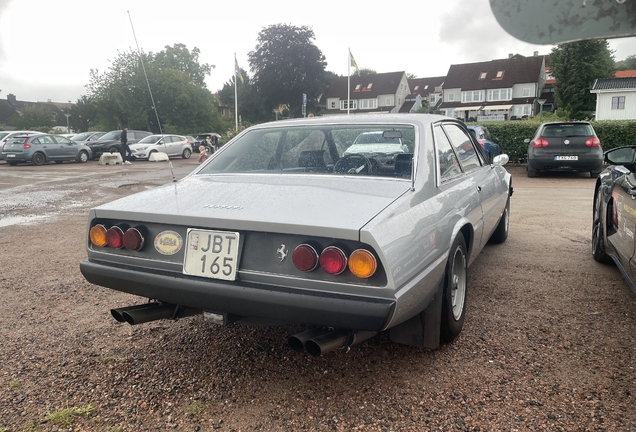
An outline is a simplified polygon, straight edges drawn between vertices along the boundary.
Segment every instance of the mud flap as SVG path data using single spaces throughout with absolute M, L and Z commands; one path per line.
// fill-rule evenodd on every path
M 443 287 L 443 281 L 430 303 L 424 310 L 410 319 L 396 326 L 389 329 L 389 339 L 394 342 L 421 348 L 436 349 L 440 346 L 440 332 L 442 309 Z

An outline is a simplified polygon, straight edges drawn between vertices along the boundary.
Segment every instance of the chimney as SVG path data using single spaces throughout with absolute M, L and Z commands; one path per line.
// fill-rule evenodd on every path
M 16 103 L 16 96 L 13 94 L 8 94 L 7 97 L 7 101 L 10 103 Z
M 534 51 L 534 57 L 538 57 L 538 51 Z
M 508 57 L 509 59 L 513 57 L 514 54 L 513 53 L 509 53 Z

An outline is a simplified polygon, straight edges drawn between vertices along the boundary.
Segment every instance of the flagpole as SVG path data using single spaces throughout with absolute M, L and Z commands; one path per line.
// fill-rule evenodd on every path
M 238 133 L 238 100 L 237 95 L 238 75 L 238 69 L 239 68 L 235 67 L 235 89 L 234 93 L 235 99 L 235 129 Z M 237 65 L 236 60 L 236 53 L 234 53 L 235 59 L 235 65 Z
M 351 57 L 350 48 L 348 48 L 348 62 L 347 60 L 348 68 L 347 70 L 348 80 L 347 107 L 347 113 L 349 116 L 350 112 L 350 75 Z

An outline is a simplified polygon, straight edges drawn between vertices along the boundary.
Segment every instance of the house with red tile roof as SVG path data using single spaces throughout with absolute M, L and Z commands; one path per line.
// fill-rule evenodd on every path
M 411 92 L 405 99 L 404 103 L 398 112 L 405 113 L 412 113 L 417 112 L 424 106 L 428 106 L 431 113 L 434 110 L 437 103 L 441 101 L 442 87 L 441 87 L 445 79 L 445 75 L 440 77 L 433 77 L 408 79 L 409 88 Z
M 446 115 L 467 120 L 473 118 L 478 121 L 501 120 L 508 120 L 532 116 L 539 112 L 539 105 L 537 101 L 540 97 L 546 81 L 545 58 L 536 52 L 534 56 L 528 57 L 516 56 L 506 59 L 501 59 L 483 62 L 455 65 L 451 66 L 443 84 L 442 102 L 439 108 Z
M 356 75 L 351 76 L 349 85 L 349 77 L 345 76 L 337 77 L 333 82 L 326 94 L 326 108 L 323 114 L 342 114 L 353 113 L 357 114 L 368 113 L 397 113 L 411 93 L 405 71 L 401 71 L 358 76 Z M 349 97 L 346 94 L 350 91 Z

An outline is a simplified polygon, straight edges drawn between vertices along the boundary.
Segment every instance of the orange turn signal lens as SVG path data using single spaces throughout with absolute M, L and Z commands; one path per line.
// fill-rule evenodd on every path
M 89 237 L 92 244 L 96 246 L 103 247 L 107 245 L 106 234 L 107 230 L 104 225 L 99 224 L 92 227 L 89 232 Z
M 370 277 L 377 271 L 377 261 L 372 253 L 364 249 L 358 249 L 351 254 L 348 264 L 349 269 L 356 277 L 365 279 Z

